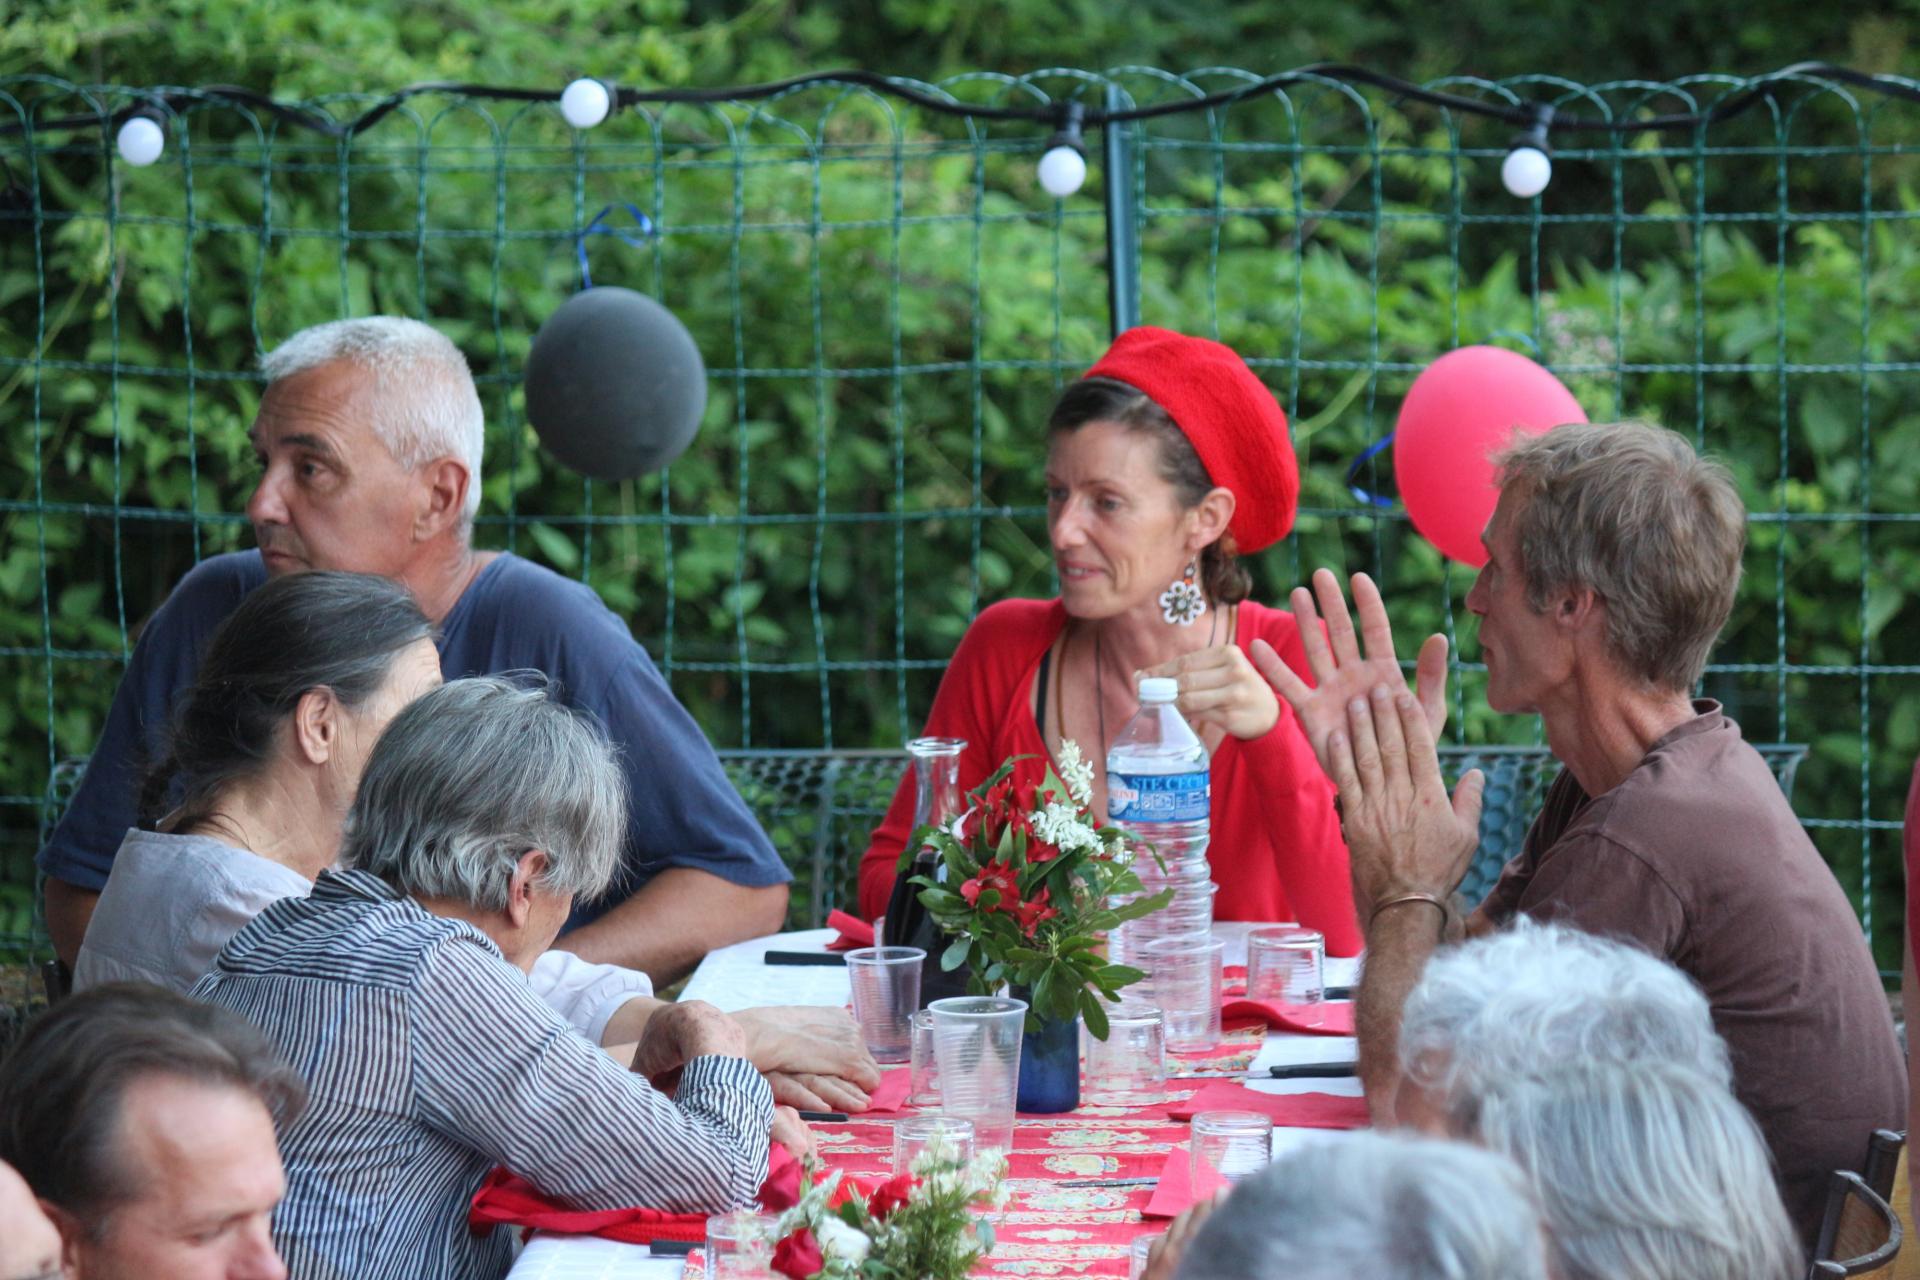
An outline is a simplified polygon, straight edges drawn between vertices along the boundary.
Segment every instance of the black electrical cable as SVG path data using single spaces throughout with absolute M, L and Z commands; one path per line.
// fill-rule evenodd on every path
M 453 82 L 423 82 L 389 92 L 356 118 L 339 121 L 240 86 L 214 85 L 195 90 L 154 90 L 143 93 L 144 102 L 104 116 L 66 116 L 39 123 L 35 131 L 79 130 L 123 122 L 134 115 L 176 111 L 181 104 L 212 99 L 258 110 L 286 123 L 334 138 L 350 138 L 370 127 L 415 96 L 445 93 L 477 99 L 530 102 L 557 100 L 557 91 Z M 1423 86 L 1357 65 L 1315 64 L 1202 96 L 1115 110 L 1088 104 L 1080 117 L 1084 127 L 1128 123 L 1216 109 L 1293 86 L 1327 81 L 1380 88 L 1406 100 L 1532 129 L 1540 124 L 1545 104 L 1489 102 Z M 913 82 L 859 69 L 806 74 L 763 84 L 714 88 L 640 89 L 625 85 L 611 88 L 614 109 L 645 104 L 709 104 L 765 100 L 817 84 L 862 86 L 939 114 L 976 119 L 1058 126 L 1061 103 L 1021 107 L 974 105 L 931 93 Z M 1551 114 L 1551 127 L 1556 131 L 1618 134 L 1699 128 L 1732 118 L 1765 101 L 1776 87 L 1793 79 L 1821 79 L 1920 103 L 1920 82 L 1818 62 L 1792 64 L 1750 83 L 1704 112 L 1617 120 L 1567 114 Z M 0 126 L 0 136 L 23 134 L 27 125 Z

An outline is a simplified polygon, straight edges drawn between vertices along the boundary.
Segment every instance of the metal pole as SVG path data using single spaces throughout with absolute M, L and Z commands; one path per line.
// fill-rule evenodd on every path
M 1105 213 L 1108 266 L 1110 325 L 1114 337 L 1140 323 L 1140 293 L 1138 271 L 1138 247 L 1134 182 L 1134 149 L 1131 125 L 1109 123 L 1102 125 L 1105 166 Z M 1130 105 L 1118 85 L 1108 85 L 1104 102 L 1109 113 Z

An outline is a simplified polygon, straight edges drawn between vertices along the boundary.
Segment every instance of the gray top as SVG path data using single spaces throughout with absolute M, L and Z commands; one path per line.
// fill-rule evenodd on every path
M 289 897 L 307 897 L 313 886 L 301 873 L 245 849 L 204 836 L 169 834 L 136 829 L 126 832 L 77 958 L 74 981 L 76 992 L 104 982 L 141 980 L 188 995 L 229 939 L 271 903 Z M 652 996 L 651 980 L 641 971 L 587 962 L 567 951 L 549 950 L 539 957 L 527 979 L 530 989 L 587 1039 L 600 1044 L 611 1016 L 630 998 Z

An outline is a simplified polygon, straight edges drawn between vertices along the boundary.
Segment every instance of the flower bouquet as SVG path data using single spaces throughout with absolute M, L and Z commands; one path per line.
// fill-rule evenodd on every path
M 1090 1033 L 1105 1040 L 1109 1026 L 1101 999 L 1116 1000 L 1121 989 L 1146 977 L 1139 969 L 1106 962 L 1102 936 L 1120 923 L 1147 915 L 1170 901 L 1171 889 L 1149 897 L 1133 868 L 1135 849 L 1120 829 L 1098 824 L 1091 815 L 1092 769 L 1071 739 L 1061 746 L 1058 774 L 1050 766 L 1039 784 L 1016 784 L 1013 775 L 1021 756 L 1012 757 L 970 794 L 974 805 L 947 825 L 916 830 L 900 865 L 904 872 L 914 851 L 929 845 L 937 851 L 943 875 L 915 877 L 921 904 L 953 939 L 939 961 L 945 971 L 969 967 L 971 990 L 990 994 L 1006 982 L 1029 1000 L 1028 1030 L 1082 1016 Z
M 1004 1208 L 1006 1160 L 997 1152 L 987 1152 L 965 1164 L 935 1149 L 916 1162 L 915 1172 L 896 1176 L 865 1196 L 853 1192 L 837 1170 L 818 1183 L 810 1166 L 799 1202 L 782 1214 L 773 1229 L 771 1270 L 791 1280 L 962 1280 L 994 1245 L 992 1224 L 974 1214 L 975 1205 Z

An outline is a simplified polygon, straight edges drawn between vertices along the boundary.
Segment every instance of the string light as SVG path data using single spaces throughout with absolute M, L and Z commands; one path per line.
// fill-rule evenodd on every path
M 1547 133 L 1554 114 L 1553 107 L 1539 104 L 1529 128 L 1516 137 L 1501 166 L 1501 180 L 1507 191 L 1516 198 L 1532 199 L 1545 190 L 1552 178 L 1552 165 Z
M 559 102 L 561 112 L 568 124 L 577 129 L 587 129 L 598 125 L 606 119 L 612 107 L 612 96 L 607 85 L 598 79 L 580 78 L 569 83 L 560 95 Z
M 1087 169 L 1081 123 L 1085 110 L 1079 102 L 1064 102 L 1061 106 L 1056 127 L 1038 164 L 1038 179 L 1043 189 L 1056 198 L 1066 198 L 1078 192 L 1085 181 Z
M 159 121 L 151 114 L 144 112 L 126 117 L 117 133 L 116 144 L 119 155 L 129 165 L 140 167 L 150 166 L 162 156 L 165 144 L 165 133 Z

